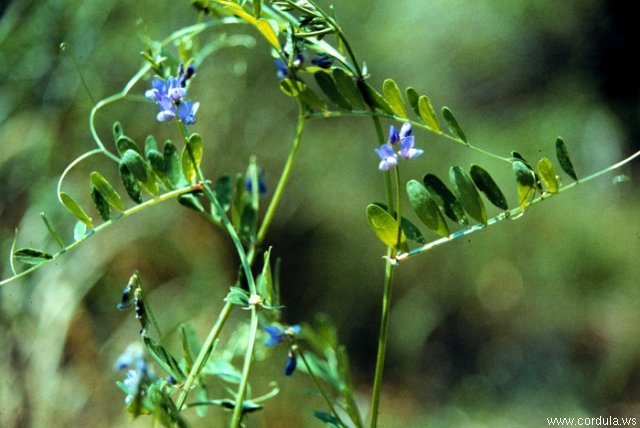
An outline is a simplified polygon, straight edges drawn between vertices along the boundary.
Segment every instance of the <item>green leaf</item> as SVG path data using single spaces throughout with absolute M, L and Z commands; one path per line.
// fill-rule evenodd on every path
M 467 143 L 467 139 L 466 136 L 462 130 L 452 112 L 447 106 L 442 108 L 442 114 L 449 129 L 452 134 L 460 140 Z
M 186 377 L 175 358 L 162 346 L 155 340 L 145 334 L 142 334 L 143 340 L 146 349 L 156 362 L 160 366 L 178 382 L 184 381 Z
M 367 83 L 363 81 L 357 81 L 357 86 L 364 97 L 366 103 L 371 107 L 383 113 L 393 115 L 394 111 L 389 104 L 382 95 Z
M 35 265 L 40 264 L 49 260 L 53 259 L 53 256 L 45 252 L 38 250 L 30 248 L 25 248 L 14 251 L 13 257 L 17 260 L 26 264 Z
M 466 215 L 462 206 L 455 196 L 438 177 L 432 174 L 426 174 L 423 179 L 424 184 L 429 193 L 434 199 L 441 210 L 452 220 L 462 225 L 467 225 L 468 221 Z
M 402 216 L 401 221 L 401 227 L 408 240 L 422 244 L 427 243 L 424 237 L 418 228 L 409 220 L 406 217 Z M 397 218 L 397 213 L 394 211 L 389 209 L 387 205 L 380 203 L 374 203 L 390 213 L 393 218 Z
M 508 210 L 508 204 L 505 196 L 488 172 L 478 165 L 472 165 L 470 169 L 470 175 L 478 189 L 484 193 L 485 195 L 493 205 L 504 210 Z
M 99 172 L 95 171 L 90 174 L 90 180 L 93 187 L 101 194 L 108 204 L 120 211 L 124 211 L 125 207 L 123 202 L 119 194 L 109 182 L 99 173 Z
M 451 235 L 447 224 L 437 204 L 435 199 L 430 193 L 422 184 L 415 180 L 410 180 L 407 184 L 407 192 L 409 201 L 419 219 L 431 230 L 444 237 Z
M 474 183 L 469 173 L 465 170 L 458 166 L 452 166 L 450 169 L 450 179 L 453 185 L 453 190 L 466 212 L 472 217 L 483 224 L 487 224 L 487 217 L 486 208 Z
M 343 70 L 339 68 L 335 68 L 332 73 L 337 89 L 348 102 L 352 106 L 356 109 L 364 110 L 366 107 L 364 100 L 353 79 Z
M 253 12 L 254 16 L 258 19 L 260 19 L 261 13 L 262 4 L 262 0 L 253 0 Z
M 560 165 L 564 172 L 568 174 L 572 178 L 577 182 L 578 179 L 571 161 L 564 141 L 561 137 L 557 137 L 555 145 L 556 145 L 556 156 Z
M 302 102 L 311 108 L 322 110 L 327 110 L 327 105 L 310 87 L 306 86 L 305 87 L 298 97 Z
M 439 134 L 443 133 L 442 132 L 439 122 L 432 104 L 430 99 L 425 95 L 421 95 L 418 100 L 418 113 L 421 118 L 426 125 L 433 131 Z
M 164 167 L 164 172 L 169 183 L 172 189 L 178 188 L 181 184 L 182 179 L 181 174 L 181 169 L 179 156 L 178 156 L 176 147 L 172 141 L 168 140 L 165 144 L 163 149 Z
M 53 238 L 59 246 L 63 249 L 65 249 L 65 245 L 60 235 L 50 222 L 44 212 L 41 212 L 40 215 L 47 229 Z
M 306 87 L 304 83 L 287 78 L 280 80 L 279 86 L 281 90 L 287 95 L 291 97 L 298 97 Z
M 257 229 L 257 221 L 258 219 L 257 212 L 250 202 L 250 198 L 246 198 L 248 199 L 243 209 L 239 227 L 238 234 L 243 243 L 249 244 L 255 242 L 256 235 Z
M 81 221 L 89 228 L 93 228 L 92 220 L 77 202 L 71 196 L 64 192 L 60 192 L 59 197 L 62 203 L 77 219 Z
M 204 148 L 202 139 L 200 135 L 194 132 L 189 138 L 184 148 L 181 156 L 182 170 L 184 178 L 190 183 L 194 183 L 197 179 L 197 169 L 200 165 L 203 157 L 203 148 Z
M 512 165 L 516 177 L 519 207 L 524 211 L 529 201 L 535 193 L 536 178 L 534 173 L 527 164 L 517 159 Z
M 119 171 L 122 182 L 128 195 L 137 203 L 142 203 L 141 187 L 138 181 L 134 175 L 129 169 L 127 165 L 121 161 L 119 167 Z
M 116 141 L 116 147 L 120 155 L 124 155 L 127 150 L 131 150 L 140 154 L 140 150 L 136 143 L 129 137 L 125 135 L 121 135 Z
M 231 304 L 238 305 L 242 307 L 249 307 L 249 293 L 245 290 L 239 287 L 230 287 L 230 291 L 224 300 Z
M 102 219 L 106 221 L 110 220 L 111 216 L 111 208 L 109 204 L 101 193 L 96 187 L 92 185 L 91 188 L 91 196 L 98 211 Z
M 178 329 L 181 339 L 186 372 L 190 371 L 197 356 L 200 351 L 202 346 L 197 336 L 195 329 L 190 325 L 183 324 L 178 327 Z
M 342 94 L 338 90 L 335 82 L 331 76 L 331 74 L 323 70 L 319 70 L 314 75 L 315 79 L 318 85 L 322 91 L 328 98 L 328 99 L 339 107 L 346 110 L 351 110 L 351 105 Z
M 145 143 L 144 147 L 145 155 L 148 159 L 148 154 L 150 150 L 154 150 L 157 151 L 158 149 L 158 145 L 156 140 L 154 136 L 149 134 L 145 140 Z
M 114 142 L 118 140 L 124 133 L 123 128 L 120 122 L 118 121 L 117 121 L 113 123 L 112 130 L 113 138 Z
M 367 218 L 373 231 L 380 240 L 386 245 L 390 247 L 398 247 L 398 238 L 399 226 L 397 221 L 391 214 L 381 207 L 375 204 L 371 204 L 367 207 L 366 212 Z M 401 232 L 400 245 L 406 244 L 406 236 Z
M 86 236 L 87 227 L 86 224 L 81 221 L 77 221 L 75 225 L 74 226 L 73 233 L 74 241 L 78 241 L 82 239 Z
M 159 190 L 151 169 L 149 165 L 139 152 L 128 149 L 123 155 L 120 161 L 120 165 L 125 165 L 128 170 L 143 187 L 147 192 L 153 196 L 158 194 Z
M 419 106 L 419 95 L 417 91 L 413 88 L 409 86 L 406 90 L 406 93 L 407 99 L 409 103 L 410 104 L 417 115 L 420 115 Z
M 406 108 L 402 96 L 400 89 L 395 81 L 391 79 L 386 79 L 383 83 L 383 91 L 384 97 L 388 103 L 392 111 L 398 116 L 404 119 L 408 119 Z
M 558 193 L 558 186 L 557 175 L 553 164 L 550 159 L 544 157 L 539 160 L 538 165 L 538 173 L 541 180 L 549 193 Z
M 164 156 L 158 150 L 154 149 L 150 149 L 146 154 L 147 159 L 152 171 L 159 180 L 168 188 L 172 188 L 172 186 L 169 182 L 165 173 L 165 165 Z
M 313 413 L 315 417 L 323 422 L 328 424 L 328 426 L 333 427 L 340 427 L 342 426 L 339 419 L 332 414 L 322 411 L 316 410 L 315 409 Z
M 277 34 L 276 33 L 271 25 L 267 20 L 261 18 L 257 20 L 255 25 L 265 38 L 272 46 L 276 51 L 280 51 L 281 49 Z

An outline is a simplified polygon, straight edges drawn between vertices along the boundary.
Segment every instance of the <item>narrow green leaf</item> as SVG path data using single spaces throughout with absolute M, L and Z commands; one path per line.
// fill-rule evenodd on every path
M 92 220 L 77 202 L 71 196 L 64 192 L 60 192 L 59 196 L 62 203 L 77 219 L 81 221 L 89 228 L 93 228 Z
M 52 237 L 56 242 L 62 249 L 65 249 L 65 245 L 60 235 L 50 222 L 44 212 L 41 212 L 40 215 L 47 229 L 48 230 Z
M 470 169 L 470 175 L 478 189 L 484 193 L 485 195 L 493 205 L 504 210 L 508 210 L 508 204 L 505 196 L 488 172 L 478 165 L 472 165 Z
M 181 184 L 182 179 L 181 174 L 181 168 L 179 156 L 178 156 L 176 147 L 172 141 L 168 140 L 165 144 L 163 149 L 164 167 L 164 172 L 167 178 L 167 180 L 170 184 L 172 189 L 178 188 Z
M 239 287 L 231 287 L 228 295 L 224 298 L 225 302 L 243 307 L 249 307 L 249 293 L 245 290 Z
M 556 156 L 560 165 L 564 172 L 568 174 L 572 178 L 576 181 L 578 180 L 577 176 L 570 158 L 564 141 L 561 137 L 557 137 L 556 142 Z
M 99 190 L 93 185 L 91 187 L 91 197 L 93 201 L 99 214 L 104 221 L 110 220 L 111 216 L 111 208 L 109 204 L 105 198 Z
M 449 129 L 452 134 L 463 142 L 467 143 L 467 139 L 458 122 L 449 108 L 445 106 L 442 109 L 442 114 Z
M 386 245 L 390 247 L 394 247 L 398 246 L 398 223 L 392 215 L 380 206 L 371 203 L 367 208 L 366 211 L 367 218 L 373 231 L 380 240 Z M 407 240 L 403 232 L 400 239 L 400 245 L 405 244 Z
M 304 83 L 287 78 L 280 80 L 279 86 L 282 92 L 291 97 L 298 97 L 306 87 Z
M 115 123 L 114 121 L 112 128 L 113 140 L 114 142 L 118 140 L 123 134 L 124 136 L 123 128 L 120 122 L 116 121 Z
M 162 183 L 166 188 L 172 188 L 172 186 L 169 182 L 165 173 L 165 163 L 164 156 L 158 150 L 154 149 L 150 149 L 146 154 L 148 162 L 150 166 L 153 173 Z
M 340 427 L 341 425 L 340 420 L 333 415 L 329 413 L 322 411 L 318 410 L 314 410 L 313 415 L 318 419 L 323 422 L 328 424 L 333 427 Z
M 255 25 L 265 38 L 272 46 L 276 51 L 280 51 L 281 49 L 277 34 L 276 33 L 271 25 L 267 20 L 261 18 L 257 20 Z
M 157 151 L 158 149 L 158 145 L 156 140 L 154 136 L 149 134 L 145 140 L 145 144 L 144 147 L 145 155 L 148 159 L 148 154 L 150 150 L 154 150 Z
M 197 356 L 200 351 L 202 346 L 195 330 L 191 325 L 182 324 L 178 328 L 182 344 L 183 356 L 185 363 L 185 368 L 188 373 L 190 371 Z
M 487 217 L 486 208 L 474 183 L 469 173 L 465 170 L 458 166 L 452 166 L 449 173 L 453 188 L 454 193 L 457 195 L 458 199 L 467 213 L 472 217 L 483 224 L 487 224 Z
M 190 183 L 194 183 L 197 179 L 197 170 L 203 158 L 203 148 L 204 148 L 202 139 L 200 135 L 194 132 L 189 138 L 184 148 L 181 156 L 182 170 L 184 178 Z
M 142 335 L 144 344 L 146 349 L 156 362 L 160 366 L 178 382 L 182 382 L 186 377 L 175 358 L 162 346 L 157 341 L 146 335 Z
M 558 187 L 557 174 L 553 164 L 547 157 L 544 157 L 539 160 L 538 165 L 538 173 L 548 193 L 558 193 Z
M 523 162 L 517 159 L 512 165 L 516 177 L 519 207 L 524 211 L 530 199 L 534 196 L 536 188 L 536 180 L 534 172 Z
M 456 197 L 437 176 L 430 174 L 426 174 L 423 179 L 424 184 L 429 193 L 434 199 L 441 210 L 452 220 L 462 225 L 468 225 L 468 220 L 462 206 Z
M 35 265 L 40 264 L 49 260 L 53 259 L 53 256 L 45 252 L 38 250 L 30 248 L 25 248 L 17 250 L 13 253 L 14 259 L 26 264 Z
M 406 90 L 406 93 L 407 99 L 409 103 L 410 104 L 417 115 L 420 115 L 419 104 L 419 95 L 417 91 L 413 88 L 409 86 Z
M 331 74 L 323 70 L 319 70 L 314 75 L 315 79 L 318 85 L 322 91 L 328 98 L 328 99 L 339 107 L 346 110 L 351 110 L 351 106 L 344 96 L 338 90 L 335 82 L 331 76 Z
M 382 95 L 371 86 L 367 83 L 363 81 L 357 81 L 356 83 L 366 102 L 369 106 L 383 113 L 393 115 L 394 111 L 389 104 Z
M 409 201 L 417 216 L 429 229 L 442 236 L 446 237 L 450 235 L 448 226 L 434 198 L 426 188 L 422 184 L 415 180 L 410 180 L 407 184 L 407 192 Z
M 432 104 L 430 99 L 425 95 L 421 95 L 418 100 L 418 113 L 421 118 L 428 127 L 433 131 L 439 134 L 443 133 L 442 132 L 439 122 Z
M 142 203 L 141 187 L 138 181 L 134 175 L 129 169 L 126 163 L 123 163 L 121 160 L 119 167 L 119 171 L 122 182 L 128 195 L 137 203 Z
M 348 102 L 352 106 L 356 109 L 362 110 L 366 108 L 364 100 L 353 79 L 343 70 L 339 68 L 335 68 L 332 73 L 337 89 Z
M 383 91 L 384 97 L 388 103 L 392 111 L 398 116 L 404 119 L 408 119 L 407 113 L 403 98 L 399 87 L 395 81 L 391 79 L 386 79 L 383 83 Z
M 116 141 L 116 147 L 120 155 L 124 155 L 127 150 L 131 150 L 140 154 L 140 150 L 136 143 L 129 137 L 125 135 L 121 135 Z
M 92 185 L 104 198 L 108 204 L 120 211 L 124 211 L 125 207 L 123 202 L 119 194 L 109 182 L 98 172 L 95 171 L 90 174 L 90 180 Z

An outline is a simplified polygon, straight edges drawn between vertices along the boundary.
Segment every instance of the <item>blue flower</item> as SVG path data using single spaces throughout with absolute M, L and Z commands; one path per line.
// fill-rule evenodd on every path
M 403 158 L 408 160 L 420 157 L 425 151 L 414 147 L 415 142 L 413 136 L 411 136 L 412 130 L 411 122 L 405 122 L 399 131 L 392 125 L 390 126 L 389 133 L 388 143 L 384 144 L 375 150 L 381 160 L 379 164 L 379 170 L 385 171 L 396 166 L 398 162 L 398 154 Z M 394 147 L 399 143 L 400 148 L 397 154 Z
M 327 55 L 327 54 L 322 53 L 317 56 L 318 57 L 311 59 L 311 63 L 321 68 L 326 69 L 330 68 L 333 63 L 333 58 Z
M 169 76 L 166 81 L 162 78 L 156 77 L 152 80 L 152 88 L 145 92 L 145 97 L 156 103 L 161 111 L 157 115 L 157 121 L 162 122 L 171 120 L 177 116 L 182 122 L 188 125 L 196 123 L 195 115 L 199 107 L 199 103 L 194 103 L 185 99 L 187 92 L 186 86 L 187 82 L 195 73 L 195 67 L 189 66 L 185 71 L 183 63 L 179 65 L 178 77 Z
M 264 330 L 269 336 L 264 342 L 266 346 L 275 346 L 281 343 L 286 339 L 290 340 L 292 338 L 300 333 L 301 327 L 298 325 L 294 325 L 284 329 L 274 325 L 270 326 L 265 326 Z
M 277 69 L 276 75 L 280 80 L 284 79 L 290 76 L 290 71 L 289 66 L 285 60 L 279 58 L 274 61 Z M 303 65 L 304 61 L 304 57 L 302 54 L 298 54 L 293 58 L 292 65 L 291 63 L 292 68 L 299 68 Z M 288 61 L 289 56 L 285 53 L 285 57 Z
M 296 368 L 297 363 L 297 359 L 295 351 L 292 347 L 289 351 L 287 360 L 286 360 L 284 372 L 285 376 L 291 376 L 294 372 Z
M 261 167 L 259 167 L 258 172 L 258 192 L 260 196 L 265 196 L 267 193 L 267 189 L 264 169 Z M 245 188 L 248 193 L 252 193 L 252 182 L 251 177 L 247 174 L 245 181 Z
M 389 144 L 383 144 L 379 149 L 375 149 L 376 154 L 377 153 L 381 160 L 379 164 L 379 168 L 381 171 L 385 171 L 396 166 L 398 162 L 397 156 L 393 149 L 393 147 Z

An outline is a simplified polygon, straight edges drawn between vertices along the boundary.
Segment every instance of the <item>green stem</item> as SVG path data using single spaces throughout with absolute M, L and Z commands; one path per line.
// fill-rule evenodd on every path
M 332 412 L 336 419 L 340 421 L 341 426 L 347 427 L 346 426 L 340 417 L 335 408 L 330 398 L 323 387 L 321 383 L 317 377 L 313 372 L 304 355 L 304 351 L 300 350 L 298 352 L 304 365 L 319 391 L 322 396 Z
M 285 189 L 289 181 L 293 168 L 299 149 L 303 132 L 306 124 L 306 120 L 304 106 L 298 99 L 298 108 L 297 127 L 291 150 L 289 154 L 279 180 L 275 191 L 266 212 L 257 235 L 256 246 L 258 246 L 262 243 L 273 220 L 277 208 L 279 204 Z
M 251 316 L 249 338 L 249 342 L 246 351 L 242 375 L 238 391 L 235 400 L 235 405 L 231 422 L 230 427 L 234 428 L 239 427 L 243 416 L 243 405 L 246 395 L 249 375 L 253 358 L 255 344 L 258 326 L 258 321 L 257 310 L 254 304 L 251 308 Z
M 198 183 L 193 185 L 168 192 L 158 196 L 126 210 L 120 215 L 104 222 L 90 231 L 82 238 L 68 245 L 57 253 L 53 254 L 51 259 L 49 259 L 45 262 L 35 265 L 15 275 L 4 280 L 0 281 L 0 286 L 4 285 L 37 269 L 45 264 L 54 260 L 61 255 L 79 245 L 92 236 L 113 224 L 123 218 L 128 217 L 151 206 L 176 198 L 182 194 L 191 192 L 202 189 L 202 185 Z
M 233 305 L 227 301 L 218 316 L 217 320 L 212 327 L 198 355 L 195 360 L 183 386 L 180 394 L 176 403 L 176 407 L 180 411 L 184 405 L 190 391 L 199 374 L 206 363 L 210 355 L 219 335 L 229 316 Z

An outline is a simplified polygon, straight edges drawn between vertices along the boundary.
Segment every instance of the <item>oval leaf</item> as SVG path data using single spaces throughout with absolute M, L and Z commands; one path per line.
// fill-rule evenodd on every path
M 45 262 L 45 261 L 53 259 L 53 256 L 45 252 L 38 250 L 30 248 L 23 248 L 25 249 L 20 249 L 14 252 L 13 257 L 17 260 L 22 262 L 26 264 L 35 265 Z
M 120 122 L 116 120 L 113 124 L 112 130 L 114 141 L 117 141 L 123 134 L 124 136 L 123 128 Z
M 363 81 L 357 81 L 356 83 L 366 102 L 370 107 L 378 110 L 384 113 L 388 114 L 393 115 L 394 113 L 389 104 L 382 95 L 367 83 Z
M 430 229 L 440 235 L 446 237 L 450 234 L 447 224 L 434 198 L 422 184 L 415 180 L 410 180 L 407 184 L 407 190 L 408 198 L 415 212 L 422 222 Z
M 450 169 L 450 179 L 453 185 L 453 189 L 466 212 L 472 217 L 485 225 L 487 222 L 487 215 L 485 206 L 475 185 L 471 177 L 467 171 L 458 166 L 452 166 Z
M 541 180 L 545 186 L 547 192 L 552 193 L 558 193 L 558 186 L 557 175 L 553 164 L 550 159 L 544 157 L 539 160 L 538 165 L 538 172 Z
M 380 240 L 386 245 L 390 247 L 394 247 L 398 246 L 398 233 L 399 225 L 395 218 L 379 205 L 371 204 L 367 207 L 366 212 L 367 218 L 373 231 Z M 405 237 L 403 233 L 401 236 L 400 243 L 405 242 Z
M 128 195 L 137 203 L 142 203 L 141 187 L 138 181 L 134 175 L 129 169 L 126 163 L 123 163 L 121 160 L 119 167 L 119 171 L 122 182 Z
M 439 122 L 432 104 L 430 99 L 427 96 L 423 95 L 418 98 L 418 113 L 421 118 L 426 125 L 432 130 L 440 134 L 442 133 Z
M 95 171 L 90 174 L 90 180 L 93 187 L 98 191 L 99 191 L 109 205 L 121 211 L 124 211 L 124 204 L 120 196 L 111 184 L 98 172 Z
M 564 141 L 561 137 L 557 137 L 556 142 L 556 155 L 559 163 L 564 172 L 568 174 L 572 178 L 577 182 L 578 179 L 571 161 Z
M 191 183 L 195 182 L 197 178 L 197 170 L 203 158 L 203 144 L 201 136 L 198 134 L 192 134 L 189 138 L 182 152 L 182 168 L 183 174 L 186 180 Z
M 409 220 L 402 215 L 401 222 L 401 227 L 408 240 L 422 244 L 427 243 L 424 237 L 418 228 Z M 373 203 L 379 206 L 391 214 L 394 219 L 397 218 L 397 213 L 394 211 L 389 209 L 385 204 L 379 203 Z
M 464 133 L 458 123 L 452 112 L 447 106 L 442 108 L 442 114 L 449 129 L 452 134 L 456 137 L 462 141 L 466 143 L 467 141 L 466 135 Z
M 420 115 L 419 108 L 419 95 L 417 91 L 413 88 L 409 86 L 406 90 L 406 93 L 407 99 L 409 103 L 410 104 L 417 115 Z
M 96 187 L 92 185 L 91 188 L 91 197 L 102 219 L 106 221 L 110 220 L 111 216 L 111 208 L 109 204 L 105 198 L 102 194 Z
M 430 194 L 435 200 L 441 210 L 452 220 L 462 225 L 467 225 L 468 221 L 466 215 L 462 206 L 455 196 L 438 177 L 432 174 L 426 174 L 423 179 L 423 183 Z
M 518 199 L 520 208 L 524 211 L 529 201 L 535 193 L 536 178 L 534 173 L 524 162 L 517 160 L 512 164 L 514 172 L 516 176 Z
M 388 103 L 392 111 L 398 116 L 404 119 L 408 119 L 407 113 L 403 98 L 400 90 L 397 84 L 394 80 L 390 79 L 386 79 L 383 83 L 383 91 L 384 97 Z
M 79 220 L 85 224 L 89 229 L 93 228 L 92 220 L 77 202 L 71 196 L 64 192 L 60 192 L 59 196 L 60 200 L 65 207 Z
M 280 51 L 281 49 L 277 34 L 274 29 L 271 25 L 267 20 L 260 18 L 262 19 L 258 19 L 255 25 L 262 34 L 267 41 L 267 42 L 271 44 L 276 51 Z
M 158 147 L 157 142 L 154 136 L 152 135 L 148 135 L 145 141 L 144 150 L 145 148 L 145 156 L 149 157 L 148 156 L 149 151 L 154 150 L 158 151 Z
M 127 150 L 132 150 L 140 154 L 140 150 L 136 143 L 129 137 L 125 135 L 121 135 L 116 141 L 116 147 L 120 155 L 124 155 Z
M 181 172 L 180 161 L 179 157 L 177 153 L 177 149 L 172 141 L 168 140 L 165 144 L 163 151 L 164 165 L 164 172 L 169 183 L 172 189 L 179 187 L 181 183 Z
M 470 175 L 478 189 L 484 193 L 485 195 L 493 205 L 504 210 L 508 210 L 508 204 L 505 196 L 488 172 L 478 165 L 472 165 L 470 169 Z
M 323 70 L 320 70 L 314 74 L 315 79 L 318 85 L 323 92 L 329 99 L 329 100 L 335 104 L 339 107 L 346 110 L 351 110 L 351 106 L 344 96 L 340 93 L 336 86 L 336 84 L 331 75 Z
M 363 97 L 352 78 L 343 70 L 339 68 L 334 69 L 332 74 L 338 90 L 349 103 L 353 107 L 361 110 L 366 108 Z

